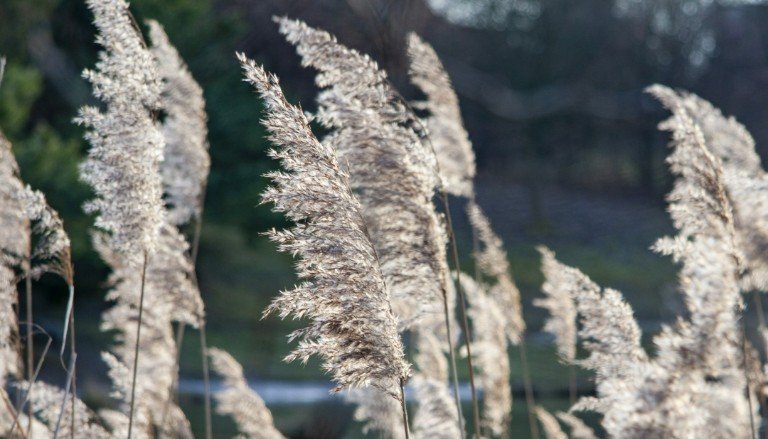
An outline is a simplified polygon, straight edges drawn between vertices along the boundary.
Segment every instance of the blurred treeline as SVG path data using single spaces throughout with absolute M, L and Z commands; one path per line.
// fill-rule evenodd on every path
M 279 265 L 289 277 L 290 266 L 273 252 L 260 233 L 281 221 L 258 203 L 266 180 L 260 176 L 272 166 L 265 153 L 268 146 L 259 123 L 261 105 L 242 79 L 233 53 L 244 50 L 279 75 L 290 99 L 313 110 L 313 73 L 301 68 L 292 48 L 284 42 L 270 18 L 275 14 L 292 16 L 333 32 L 343 43 L 370 54 L 388 70 L 406 96 L 417 97 L 407 82 L 404 36 L 414 30 L 435 46 L 452 77 L 461 100 L 465 121 L 477 151 L 481 180 L 515 184 L 527 189 L 529 208 L 538 213 L 543 189 L 555 185 L 584 191 L 645 198 L 660 204 L 669 179 L 664 164 L 666 136 L 657 132 L 655 124 L 664 116 L 659 106 L 643 94 L 643 87 L 658 82 L 695 91 L 743 121 L 755 136 L 761 153 L 768 137 L 768 48 L 768 8 L 763 6 L 707 6 L 706 14 L 683 8 L 670 18 L 675 32 L 659 32 L 656 13 L 618 14 L 611 0 L 540 0 L 534 17 L 507 15 L 478 16 L 475 23 L 455 24 L 431 10 L 425 0 L 134 0 L 131 7 L 139 23 L 150 17 L 160 21 L 206 92 L 213 168 L 207 192 L 200 277 L 212 289 L 227 289 L 230 284 L 217 282 L 249 270 L 266 273 L 250 289 L 252 294 L 270 297 L 283 282 L 270 277 L 267 268 Z M 77 166 L 86 150 L 81 128 L 71 123 L 79 106 L 95 103 L 79 72 L 95 64 L 97 50 L 90 14 L 81 0 L 0 0 L 0 53 L 8 57 L 8 68 L 0 92 L 0 127 L 13 142 L 24 180 L 47 193 L 50 203 L 61 212 L 73 239 L 80 294 L 96 296 L 107 273 L 89 249 L 89 218 L 80 211 L 89 190 L 78 182 Z M 693 5 L 713 2 L 679 1 Z M 650 1 L 664 6 L 676 2 Z M 685 23 L 695 15 L 695 26 Z M 474 0 L 453 0 L 469 4 Z

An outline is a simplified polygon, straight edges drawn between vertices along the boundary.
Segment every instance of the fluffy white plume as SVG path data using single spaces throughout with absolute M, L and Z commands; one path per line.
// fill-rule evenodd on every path
M 508 428 L 512 407 L 512 398 L 510 381 L 510 363 L 507 351 L 508 338 L 505 330 L 509 311 L 488 292 L 487 286 L 477 283 L 469 276 L 462 274 L 461 281 L 469 303 L 468 315 L 472 320 L 474 340 L 471 345 L 473 365 L 478 371 L 479 384 L 483 391 L 483 403 L 482 426 L 495 436 L 503 435 Z
M 167 217 L 170 223 L 178 226 L 187 223 L 193 219 L 199 221 L 202 210 L 203 192 L 208 177 L 210 166 L 209 146 L 207 139 L 207 119 L 203 91 L 191 74 L 188 68 L 171 43 L 160 24 L 153 20 L 149 20 L 150 37 L 152 42 L 152 52 L 157 62 L 159 73 L 163 80 L 163 89 L 161 106 L 166 116 L 161 128 L 165 139 L 164 159 L 160 167 L 164 192 L 168 206 Z
M 433 48 L 412 32 L 408 37 L 408 54 L 410 61 L 409 72 L 411 80 L 426 96 L 426 101 L 413 103 L 415 107 L 429 111 L 429 115 L 425 120 L 431 142 L 436 154 L 443 188 L 449 193 L 459 196 L 473 197 L 474 191 L 473 182 L 476 172 L 474 151 L 462 121 L 458 99 L 441 62 Z
M 237 426 L 239 432 L 248 438 L 269 439 L 279 439 L 284 437 L 274 426 L 272 415 L 259 395 L 249 387 L 240 364 L 230 355 L 225 351 L 215 348 L 210 348 L 209 353 L 213 370 L 224 379 L 223 389 L 214 394 L 214 398 L 217 404 L 217 412 L 222 415 L 231 417 Z
M 390 297 L 375 250 L 368 234 L 359 203 L 352 193 L 347 175 L 339 166 L 336 153 L 332 148 L 317 141 L 303 112 L 286 101 L 276 79 L 243 55 L 239 55 L 247 80 L 255 86 L 265 103 L 267 111 L 264 123 L 270 133 L 270 140 L 280 148 L 271 151 L 270 155 L 282 163 L 284 171 L 269 174 L 275 185 L 263 193 L 263 201 L 275 203 L 275 211 L 282 212 L 296 224 L 290 229 L 269 233 L 281 251 L 296 254 L 298 275 L 302 282 L 292 290 L 282 292 L 269 307 L 266 313 L 277 312 L 282 318 L 291 315 L 311 318 L 310 325 L 291 334 L 291 339 L 301 338 L 299 345 L 286 359 L 307 361 L 311 355 L 319 355 L 324 361 L 324 369 L 333 374 L 337 391 L 348 387 L 373 386 L 400 400 L 400 389 L 410 374 L 397 328 L 397 320 L 391 310 Z
M 48 430 L 50 432 L 56 431 L 56 425 L 60 416 L 62 420 L 59 425 L 58 437 L 72 437 L 80 439 L 107 439 L 112 437 L 106 430 L 97 423 L 95 414 L 90 411 L 78 398 L 74 398 L 74 431 L 71 417 L 73 409 L 71 395 L 66 395 L 63 390 L 55 386 L 40 381 L 36 381 L 32 386 L 33 399 L 32 404 L 33 411 L 45 427 L 42 431 Z M 36 438 L 40 432 L 33 426 L 34 434 Z M 19 385 L 27 388 L 28 382 L 23 382 Z M 59 414 L 63 407 L 63 414 Z
M 557 412 L 556 415 L 558 419 L 570 428 L 570 435 L 571 439 L 597 439 L 593 429 L 588 426 L 579 418 L 569 413 L 561 412 Z
M 488 292 L 501 307 L 505 309 L 504 320 L 505 333 L 512 344 L 518 344 L 523 336 L 526 328 L 522 313 L 520 293 L 511 275 L 508 257 L 501 240 L 493 230 L 487 217 L 479 206 L 473 201 L 469 201 L 467 211 L 471 226 L 479 241 L 480 247 L 474 257 L 480 271 L 491 283 Z
M 535 411 L 536 415 L 544 430 L 547 439 L 568 439 L 568 435 L 563 432 L 557 420 L 558 419 L 541 406 L 536 406 Z
M 97 197 L 86 204 L 86 211 L 97 213 L 96 226 L 108 233 L 109 247 L 124 255 L 133 262 L 140 263 L 142 254 L 153 250 L 162 217 L 162 192 L 159 168 L 164 146 L 163 136 L 155 119 L 155 111 L 159 108 L 162 85 L 153 56 L 146 47 L 129 14 L 127 1 L 121 0 L 87 0 L 86 4 L 94 15 L 94 22 L 99 32 L 97 41 L 103 48 L 95 70 L 85 70 L 84 77 L 92 83 L 94 95 L 105 104 L 104 111 L 94 107 L 82 107 L 76 121 L 90 128 L 85 137 L 91 145 L 87 159 L 81 166 L 81 178 L 93 188 Z
M 577 313 L 576 308 L 569 289 L 574 284 L 570 276 L 570 272 L 557 261 L 553 252 L 548 248 L 541 246 L 536 248 L 542 254 L 542 270 L 545 280 L 541 290 L 546 294 L 546 299 L 536 299 L 533 305 L 546 309 L 549 313 L 543 329 L 554 335 L 558 353 L 564 361 L 571 363 L 576 359 L 577 328 L 576 323 Z
M 319 70 L 315 83 L 324 90 L 318 96 L 319 109 L 315 119 L 332 131 L 324 142 L 339 153 L 339 161 L 348 168 L 351 186 L 360 200 L 366 225 L 380 261 L 383 274 L 391 290 L 393 309 L 405 329 L 414 326 L 423 315 L 442 312 L 441 302 L 447 290 L 446 239 L 443 223 L 432 202 L 438 180 L 435 153 L 422 142 L 415 128 L 419 123 L 389 83 L 386 75 L 372 59 L 338 43 L 331 34 L 311 28 L 302 22 L 279 18 L 280 31 L 295 45 L 304 65 L 311 66 Z
M 375 431 L 380 435 L 387 438 L 396 439 L 402 439 L 406 437 L 402 425 L 402 414 L 400 403 L 391 397 L 386 393 L 374 388 L 366 388 L 364 389 L 354 389 L 349 391 L 345 397 L 348 402 L 355 404 L 354 420 L 364 423 L 362 429 L 364 433 L 371 434 Z

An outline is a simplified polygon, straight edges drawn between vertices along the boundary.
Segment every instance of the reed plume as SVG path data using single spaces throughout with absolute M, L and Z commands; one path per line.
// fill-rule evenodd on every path
M 56 211 L 49 206 L 43 194 L 23 184 L 10 143 L 0 131 L 0 208 L 3 212 L 0 216 L 0 260 L 3 294 L 8 315 L 4 321 L 9 325 L 1 330 L 3 356 L 7 363 L 6 370 L 0 370 L 2 384 L 8 373 L 13 373 L 20 379 L 21 368 L 18 362 L 20 358 L 11 354 L 7 349 L 19 350 L 18 318 L 14 309 L 19 304 L 15 284 L 20 278 L 26 281 L 27 379 L 32 381 L 34 356 L 33 345 L 32 280 L 47 272 L 59 275 L 66 281 L 70 291 L 69 304 L 70 310 L 73 297 L 73 270 L 69 238 L 64 229 L 63 222 Z M 70 316 L 69 311 L 65 319 L 63 351 L 66 340 L 67 330 Z M 32 389 L 27 388 L 26 400 L 33 400 Z M 27 420 L 32 419 L 31 404 L 27 414 Z M 32 425 L 27 433 L 32 434 Z
M 576 358 L 577 328 L 576 320 L 577 316 L 576 307 L 569 289 L 573 284 L 571 273 L 555 259 L 555 254 L 549 249 L 540 245 L 537 249 L 542 256 L 542 270 L 545 280 L 541 290 L 546 294 L 546 299 L 538 299 L 534 301 L 534 305 L 545 309 L 550 312 L 543 329 L 554 336 L 558 354 L 565 363 L 573 363 Z
M 439 58 L 432 47 L 412 32 L 408 37 L 409 76 L 412 82 L 427 96 L 424 101 L 413 103 L 413 107 L 428 111 L 429 115 L 425 120 L 431 142 L 434 147 L 442 181 L 442 185 L 451 195 L 474 198 L 474 186 L 473 182 L 476 172 L 474 151 L 463 124 L 457 96 Z
M 380 260 L 382 271 L 392 293 L 393 310 L 405 328 L 412 327 L 423 315 L 441 312 L 440 304 L 444 294 L 447 272 L 445 247 L 446 239 L 442 220 L 435 210 L 432 200 L 437 183 L 436 160 L 433 153 L 422 143 L 414 127 L 417 122 L 389 84 L 386 75 L 372 59 L 338 43 L 332 35 L 312 28 L 299 21 L 279 17 L 280 30 L 296 48 L 305 66 L 312 66 L 320 71 L 315 82 L 323 90 L 318 96 L 319 108 L 315 119 L 332 132 L 324 142 L 337 151 L 340 163 L 345 164 L 350 176 L 350 185 L 360 201 L 365 222 Z
M 564 433 L 559 424 L 556 417 L 541 406 L 536 406 L 535 411 L 536 415 L 544 430 L 545 435 L 547 439 L 568 439 L 568 435 Z
M 470 277 L 465 275 L 461 277 L 462 287 L 466 290 L 469 303 L 468 313 L 472 320 L 474 339 L 472 346 L 472 351 L 474 363 L 478 369 L 479 382 L 484 394 L 483 401 L 482 426 L 494 436 L 501 436 L 507 433 L 512 407 L 512 397 L 509 379 L 510 373 L 510 366 L 509 357 L 506 350 L 507 340 L 507 315 L 510 311 L 502 306 L 489 291 L 488 286 L 476 282 Z
M 87 159 L 81 166 L 81 179 L 93 188 L 96 197 L 85 205 L 86 212 L 97 214 L 95 226 L 105 232 L 109 247 L 134 264 L 141 264 L 141 256 L 152 251 L 158 234 L 162 216 L 162 188 L 159 170 L 163 151 L 163 136 L 155 119 L 155 112 L 159 109 L 162 84 L 155 61 L 131 19 L 127 2 L 123 0 L 87 0 L 86 4 L 94 15 L 94 23 L 98 30 L 97 42 L 103 47 L 95 70 L 86 70 L 83 75 L 93 85 L 93 94 L 104 103 L 104 110 L 93 107 L 82 107 L 76 121 L 90 129 L 85 136 L 91 145 Z
M 32 402 L 33 411 L 49 433 L 55 432 L 60 437 L 72 437 L 80 439 L 105 439 L 113 437 L 98 423 L 96 414 L 90 411 L 79 398 L 70 399 L 64 391 L 58 387 L 38 381 L 31 384 L 35 397 Z M 61 417 L 66 418 L 74 417 L 74 423 L 60 423 L 57 431 L 57 422 Z M 26 387 L 29 383 L 25 382 L 21 385 Z
M 570 428 L 570 439 L 597 439 L 593 429 L 588 426 L 579 418 L 569 413 L 563 412 L 557 412 L 555 415 L 559 420 Z
M 401 404 L 386 393 L 375 388 L 351 389 L 345 396 L 346 401 L 355 404 L 355 410 L 353 414 L 354 420 L 362 423 L 362 431 L 366 434 L 372 434 L 376 432 L 378 436 L 393 439 L 402 439 L 406 437 L 404 430 L 400 426 L 402 422 Z
M 350 176 L 350 184 L 361 203 L 364 220 L 379 259 L 383 275 L 392 292 L 392 308 L 401 323 L 400 330 L 412 330 L 418 340 L 423 332 L 435 332 L 435 326 L 450 325 L 452 319 L 447 311 L 449 296 L 445 226 L 432 201 L 439 182 L 435 152 L 420 139 L 419 121 L 388 81 L 386 74 L 370 58 L 340 44 L 328 33 L 314 29 L 299 21 L 277 18 L 281 32 L 295 45 L 304 65 L 313 67 L 320 71 L 316 78 L 317 85 L 323 89 L 317 99 L 319 106 L 315 119 L 331 131 L 324 143 L 338 152 L 340 161 L 345 164 Z M 452 340 L 444 339 L 452 355 Z M 456 332 L 446 327 L 440 334 Z M 361 408 L 365 412 L 374 412 L 377 408 Z M 359 398 L 363 404 L 374 398 Z
M 249 387 L 244 375 L 242 367 L 231 355 L 221 349 L 211 348 L 209 353 L 214 371 L 223 378 L 223 389 L 216 393 L 214 397 L 217 404 L 217 413 L 232 418 L 241 434 L 248 438 L 271 439 L 280 439 L 285 437 L 274 427 L 272 415 L 259 395 Z
M 117 344 L 112 349 L 123 364 L 132 364 L 137 342 L 142 360 L 136 369 L 137 385 L 145 389 L 141 398 L 136 400 L 151 424 L 163 432 L 170 428 L 174 435 L 190 436 L 188 421 L 173 400 L 173 387 L 177 374 L 176 356 L 177 348 L 172 325 L 172 321 L 198 327 L 204 319 L 203 306 L 197 286 L 193 279 L 193 268 L 188 257 L 188 244 L 175 226 L 165 223 L 160 231 L 153 255 L 142 276 L 131 265 L 126 266 L 119 254 L 111 253 L 104 239 L 95 239 L 96 249 L 112 269 L 109 281 L 112 287 L 107 296 L 107 300 L 115 301 L 115 305 L 103 314 L 102 330 L 115 331 Z M 138 304 L 142 282 L 144 286 L 144 310 L 141 322 L 141 339 L 136 339 Z M 170 415 L 169 423 L 163 422 Z
M 20 179 L 18 167 L 12 153 L 11 144 L 0 131 L 0 293 L 2 297 L 0 301 L 0 314 L 4 317 L 0 321 L 0 377 L 0 392 L 6 397 L 4 387 L 6 379 L 10 376 L 19 379 L 23 373 L 18 324 L 17 306 L 19 301 L 16 285 L 24 270 L 24 265 L 31 243 L 30 229 L 23 202 L 20 196 L 26 190 Z
M 504 319 L 504 329 L 510 343 L 519 345 L 526 328 L 522 313 L 522 308 L 519 290 L 511 276 L 511 272 L 506 251 L 501 240 L 493 230 L 489 220 L 480 207 L 475 202 L 469 202 L 467 209 L 470 222 L 479 239 L 480 245 L 475 257 L 481 273 L 491 282 L 488 292 L 505 310 Z
M 448 385 L 449 379 L 449 365 L 445 355 L 447 343 L 445 331 L 441 314 L 433 319 L 432 329 L 421 327 L 419 331 L 415 333 L 415 340 L 416 352 L 414 362 L 417 368 L 413 381 L 417 405 L 413 419 L 414 437 L 419 438 L 454 438 L 463 436 L 463 419 L 458 418 L 459 414 L 456 409 L 456 402 L 451 396 Z
M 347 388 L 371 386 L 381 390 L 404 404 L 401 389 L 410 374 L 410 367 L 404 358 L 403 346 L 397 331 L 397 320 L 390 307 L 390 295 L 373 245 L 368 234 L 359 203 L 350 189 L 348 174 L 341 169 L 334 149 L 317 141 L 303 112 L 286 101 L 276 79 L 240 53 L 240 59 L 248 82 L 255 86 L 265 103 L 267 114 L 263 122 L 270 133 L 270 140 L 281 149 L 271 150 L 270 155 L 282 163 L 284 171 L 268 174 L 275 185 L 264 192 L 263 201 L 275 204 L 274 211 L 282 212 L 296 223 L 291 229 L 268 233 L 282 251 L 298 255 L 297 270 L 302 283 L 292 290 L 282 292 L 265 311 L 265 315 L 277 312 L 283 319 L 289 315 L 311 318 L 310 325 L 291 334 L 290 339 L 300 339 L 299 346 L 285 359 L 306 361 L 313 355 L 321 356 L 325 370 L 333 375 L 337 391 Z
M 188 264 L 183 258 L 186 243 L 167 222 L 163 204 L 160 165 L 165 145 L 163 134 L 156 119 L 160 108 L 163 83 L 155 58 L 146 45 L 124 0 L 88 0 L 87 5 L 94 15 L 94 22 L 99 32 L 97 41 L 103 48 L 95 70 L 86 70 L 84 76 L 92 83 L 94 95 L 104 103 L 104 110 L 88 107 L 81 109 L 77 122 L 90 128 L 85 137 L 91 144 L 87 159 L 81 166 L 81 178 L 93 187 L 96 197 L 85 206 L 87 211 L 98 214 L 94 225 L 103 231 L 100 236 L 102 256 L 113 269 L 112 281 L 113 289 L 107 297 L 117 304 L 105 314 L 103 328 L 118 330 L 117 360 L 110 363 L 112 367 L 131 365 L 130 392 L 121 392 L 128 416 L 127 435 L 131 436 L 135 418 L 141 418 L 136 428 L 145 429 L 144 423 L 163 429 L 158 415 L 170 397 L 169 393 L 175 374 L 175 345 L 169 318 L 193 320 L 200 318 L 197 309 L 199 298 L 184 302 L 176 308 L 167 305 L 179 291 L 189 292 L 188 270 L 175 272 L 179 265 Z M 179 410 L 172 410 L 177 414 L 174 435 L 189 436 L 188 423 Z M 126 382 L 113 382 L 114 387 L 126 387 Z M 161 288 L 171 284 L 175 290 L 167 292 Z M 125 378 L 123 373 L 114 373 L 113 378 Z M 145 295 L 148 306 L 145 313 Z
M 768 258 L 765 253 L 768 248 L 768 223 L 766 219 L 768 212 L 768 176 L 762 167 L 761 160 L 755 149 L 755 142 L 745 127 L 732 117 L 725 117 L 721 111 L 705 100 L 694 94 L 683 91 L 675 91 L 664 86 L 656 85 L 649 90 L 672 112 L 681 107 L 691 119 L 699 126 L 705 142 L 712 154 L 719 158 L 722 164 L 725 188 L 732 205 L 737 242 L 745 258 L 745 269 L 740 278 L 742 291 L 755 290 L 768 291 Z M 674 124 L 674 116 L 663 125 L 665 126 Z
M 203 207 L 203 194 L 210 168 L 209 147 L 207 137 L 207 117 L 202 89 L 192 76 L 188 68 L 174 46 L 170 42 L 162 26 L 154 20 L 148 20 L 149 32 L 152 43 L 152 49 L 163 84 L 160 107 L 166 115 L 161 127 L 165 140 L 164 156 L 160 168 L 167 210 L 167 219 L 172 225 L 180 226 L 193 220 L 200 221 Z
M 674 120 L 663 125 L 673 131 L 672 153 L 668 159 L 671 170 L 678 177 L 669 198 L 671 216 L 679 235 L 658 241 L 654 248 L 671 256 L 682 265 L 679 285 L 687 306 L 687 317 L 678 319 L 674 326 L 665 327 L 654 339 L 658 354 L 651 360 L 640 345 L 641 333 L 629 306 L 616 291 L 599 287 L 577 270 L 563 266 L 558 268 L 560 282 L 567 286 L 576 305 L 582 327 L 579 333 L 590 356 L 579 363 L 595 371 L 597 378 L 597 398 L 583 398 L 572 410 L 587 409 L 603 412 L 602 425 L 612 437 L 745 437 L 750 435 L 751 407 L 747 395 L 734 389 L 746 389 L 746 381 L 741 367 L 743 360 L 737 322 L 740 300 L 738 276 L 743 258 L 735 244 L 733 218 L 725 189 L 721 162 L 707 150 L 702 132 L 681 106 L 674 108 Z

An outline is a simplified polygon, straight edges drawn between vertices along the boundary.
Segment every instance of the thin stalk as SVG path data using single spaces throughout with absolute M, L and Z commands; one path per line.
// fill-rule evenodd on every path
M 571 406 L 576 402 L 577 392 L 576 373 L 574 364 L 569 364 L 569 400 Z
M 54 434 L 54 439 L 57 439 L 59 434 L 60 426 L 63 416 L 65 409 L 67 397 L 71 389 L 72 384 L 74 379 L 74 373 L 76 356 L 70 357 L 69 373 L 65 388 L 65 392 L 55 427 Z M 72 416 L 74 416 L 75 408 L 74 401 L 71 408 Z
M 190 258 L 195 272 L 192 279 L 199 290 L 196 273 L 196 262 L 198 256 L 206 194 L 207 182 L 204 182 L 202 185 L 199 209 L 196 216 L 190 253 Z M 185 323 L 181 322 L 177 325 L 176 334 L 176 372 L 173 377 L 170 392 L 178 402 L 178 377 L 180 370 L 180 359 L 182 346 L 185 334 Z M 212 430 L 210 423 L 210 390 L 209 377 L 207 371 L 207 344 L 204 333 L 201 337 L 201 344 L 205 344 L 204 348 L 201 352 L 204 369 L 204 380 L 206 407 L 206 433 Z M 162 429 L 164 429 L 170 402 L 170 398 L 165 405 L 163 413 Z M 200 328 L 201 333 L 206 331 L 204 323 Z
M 34 347 L 33 324 L 33 305 L 32 296 L 31 259 L 31 249 L 29 250 L 26 265 L 25 281 L 26 299 L 27 339 L 26 359 L 27 365 L 27 373 L 28 381 L 32 382 L 32 378 L 34 373 Z M 28 404 L 28 417 L 29 423 L 28 430 L 28 434 L 32 436 L 32 404 Z M 31 401 L 31 386 L 27 395 L 27 399 Z
M 469 327 L 466 306 L 465 293 L 460 281 L 461 271 L 459 262 L 458 249 L 454 231 L 452 224 L 450 207 L 447 194 L 443 188 L 441 192 L 442 203 L 444 207 L 449 238 L 454 268 L 456 272 L 456 286 L 462 316 L 462 325 L 466 340 L 465 343 L 467 350 L 467 361 L 468 365 L 473 411 L 474 427 L 476 438 L 480 439 L 480 422 L 479 407 L 474 380 L 474 373 L 470 343 L 472 337 Z
M 2 396 L 3 402 L 5 407 L 9 414 L 10 414 L 15 418 L 14 427 L 17 423 L 18 419 L 18 413 L 13 404 L 4 393 L 0 392 L 0 396 Z M 23 426 L 19 426 L 21 433 L 24 438 L 28 438 L 27 432 L 24 431 Z M 9 433 L 9 437 L 12 437 L 12 429 Z
M 72 377 L 71 382 L 72 386 L 71 397 L 71 402 L 73 409 L 71 415 L 71 420 L 70 439 L 74 439 L 75 425 L 75 404 L 77 392 L 77 386 L 76 363 L 73 359 L 71 367 L 71 371 Z M 74 359 L 77 357 L 76 348 L 74 305 L 74 300 L 73 300 L 71 309 L 69 315 L 71 329 L 70 336 L 70 358 Z M 74 295 L 74 285 L 70 285 L 70 290 L 73 297 Z
M 526 402 L 531 436 L 534 439 L 539 439 L 540 437 L 538 426 L 534 412 L 536 404 L 528 365 L 527 352 L 527 347 L 524 336 L 521 338 L 520 345 L 521 369 L 523 376 Z
M 212 439 L 211 399 L 208 361 L 208 352 L 205 327 L 206 326 L 204 321 L 201 326 L 200 335 L 200 341 L 202 357 L 202 362 L 204 382 L 205 398 L 204 397 L 205 407 L 206 439 Z
M 20 404 L 19 409 L 15 412 L 14 421 L 8 433 L 8 437 L 13 437 L 13 433 L 17 424 L 23 433 L 23 427 L 19 422 L 19 415 L 23 410 L 25 403 L 30 402 L 30 408 L 32 404 L 30 400 L 31 390 L 32 386 L 37 379 L 38 376 L 45 358 L 52 342 L 50 335 L 46 334 L 48 338 L 47 342 L 40 359 L 34 370 L 34 374 L 31 380 L 27 384 L 27 388 L 25 393 L 25 397 Z M 24 434 L 28 436 L 28 433 Z
M 206 439 L 212 439 L 212 434 L 211 399 L 209 369 L 208 364 L 209 360 L 206 331 L 206 322 L 203 321 L 200 328 L 201 357 L 203 368 L 205 412 Z M 201 192 L 200 207 L 195 225 L 195 229 L 191 252 L 193 267 L 196 266 L 201 235 L 202 222 L 207 188 L 207 181 L 202 184 Z M 199 285 L 195 268 L 194 281 L 199 291 Z M 201 296 L 202 299 L 202 292 L 200 292 Z
M 462 439 L 464 439 L 466 434 L 465 430 L 463 412 L 461 404 L 459 385 L 452 335 L 447 296 L 444 292 L 443 297 L 444 313 L 447 336 L 449 348 L 450 365 L 452 374 L 454 393 L 456 404 L 460 431 Z
M 131 391 L 129 415 L 128 433 L 127 437 L 130 439 L 133 425 L 133 419 L 135 404 L 135 395 L 139 354 L 141 329 L 143 313 L 143 307 L 145 288 L 145 283 L 148 255 L 145 249 L 143 260 L 139 304 L 139 308 L 134 355 Z
M 409 439 L 410 437 L 408 417 L 405 397 L 404 386 L 405 384 L 403 380 L 401 380 L 400 385 L 400 396 L 401 396 L 400 400 L 402 411 L 403 424 L 404 426 L 405 439 Z

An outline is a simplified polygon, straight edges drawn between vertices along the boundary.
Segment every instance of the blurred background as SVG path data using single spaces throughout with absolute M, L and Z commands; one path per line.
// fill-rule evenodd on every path
M 371 55 L 385 68 L 406 97 L 418 97 L 407 79 L 406 32 L 415 31 L 435 47 L 455 85 L 466 126 L 477 152 L 479 201 L 506 242 L 517 282 L 523 293 L 536 395 L 549 409 L 567 407 L 567 369 L 558 364 L 548 337 L 540 331 L 544 312 L 530 305 L 542 282 L 535 244 L 548 244 L 565 263 L 577 266 L 599 283 L 622 290 L 635 309 L 647 338 L 680 310 L 673 262 L 647 250 L 656 238 L 672 231 L 663 200 L 672 180 L 665 166 L 667 136 L 655 128 L 667 114 L 642 90 L 655 82 L 694 91 L 744 123 L 756 139 L 760 155 L 768 154 L 768 6 L 745 0 L 133 0 L 132 9 L 140 23 L 151 17 L 161 22 L 205 91 L 208 111 L 212 162 L 197 270 L 208 311 L 209 344 L 226 349 L 239 360 L 275 414 L 277 426 L 292 437 L 357 437 L 361 432 L 351 419 L 352 407 L 326 395 L 329 385 L 316 364 L 285 364 L 280 360 L 290 349 L 284 336 L 299 323 L 260 316 L 272 296 L 295 281 L 290 259 L 277 253 L 261 233 L 283 222 L 258 200 L 267 180 L 261 175 L 272 168 L 260 119 L 261 104 L 242 79 L 233 53 L 243 50 L 279 76 L 290 100 L 310 111 L 314 110 L 314 72 L 302 68 L 293 50 L 278 33 L 272 15 L 296 17 L 335 34 L 342 43 Z M 82 129 L 71 123 L 79 106 L 95 103 L 79 72 L 94 65 L 97 52 L 90 14 L 81 0 L 2 0 L 0 7 L 0 51 L 9 61 L 0 93 L 0 127 L 12 142 L 26 182 L 46 193 L 50 203 L 61 212 L 73 242 L 76 268 L 79 387 L 81 396 L 95 406 L 108 404 L 108 386 L 98 352 L 109 347 L 110 335 L 99 331 L 107 271 L 90 246 L 91 219 L 80 210 L 90 191 L 78 181 L 77 166 L 86 151 Z M 182 353 L 182 404 L 197 429 L 201 427 L 199 335 L 188 330 Z M 52 276 L 36 285 L 35 306 L 39 322 L 55 337 L 60 331 L 67 289 Z M 513 350 L 514 432 L 527 432 L 517 352 Z M 471 265 L 466 221 L 457 206 L 454 211 L 465 268 Z M 62 369 L 53 355 L 42 371 L 46 380 L 62 380 Z M 593 391 L 587 374 L 578 382 L 581 394 Z M 215 418 L 216 431 L 232 431 L 226 420 Z

